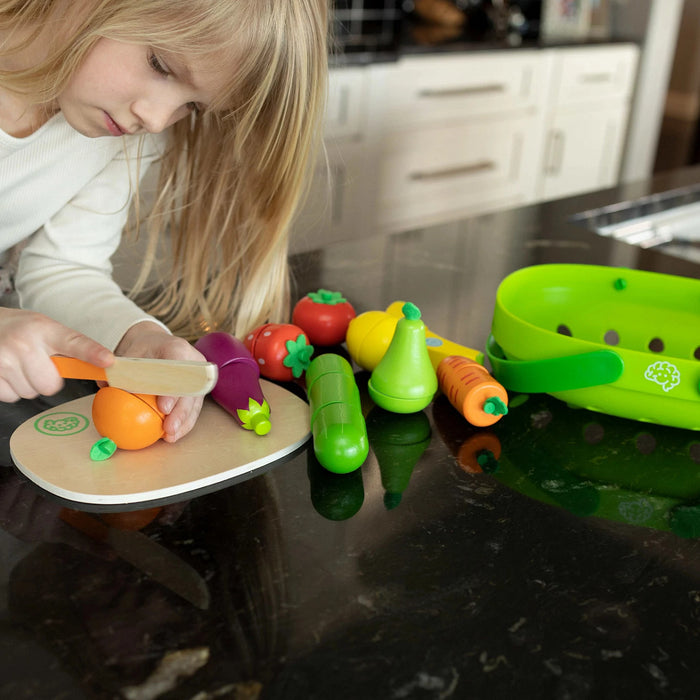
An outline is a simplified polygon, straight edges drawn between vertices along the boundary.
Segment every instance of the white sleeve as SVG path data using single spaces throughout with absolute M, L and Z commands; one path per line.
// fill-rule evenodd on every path
M 137 145 L 134 139 L 130 145 L 128 158 L 122 153 L 113 160 L 84 188 L 40 229 L 31 238 L 21 254 L 15 282 L 22 308 L 38 311 L 94 339 L 113 350 L 129 328 L 140 321 L 151 320 L 166 328 L 163 324 L 147 314 L 126 297 L 112 277 L 111 257 L 117 249 L 128 214 L 132 187 L 135 188 L 156 156 L 158 148 L 154 140 L 147 141 L 139 166 L 136 153 Z

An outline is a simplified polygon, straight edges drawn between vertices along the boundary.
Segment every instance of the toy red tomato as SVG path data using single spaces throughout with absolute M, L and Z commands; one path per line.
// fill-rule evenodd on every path
M 293 324 L 279 324 L 269 323 L 257 328 L 245 338 L 244 343 L 260 366 L 260 374 L 266 378 L 281 381 L 289 381 L 300 378 L 309 365 L 314 349 L 301 328 Z
M 328 346 L 337 345 L 344 342 L 350 321 L 356 316 L 354 308 L 340 293 L 322 289 L 309 293 L 296 304 L 293 311 L 292 322 L 304 330 L 312 344 L 319 346 Z

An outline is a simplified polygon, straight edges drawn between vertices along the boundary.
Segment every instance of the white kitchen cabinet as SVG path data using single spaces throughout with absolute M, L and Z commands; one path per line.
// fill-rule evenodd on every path
M 324 151 L 317 162 L 308 198 L 293 226 L 290 241 L 290 252 L 297 253 L 314 248 L 323 242 L 347 239 L 359 234 L 366 235 L 367 227 L 373 226 L 372 194 L 367 181 L 363 176 L 369 152 L 367 145 L 367 93 L 369 77 L 367 67 L 344 67 L 331 70 L 324 128 Z
M 311 197 L 295 225 L 291 251 L 309 250 L 322 241 L 339 240 L 418 227 L 612 186 L 617 184 L 637 68 L 639 48 L 632 44 L 609 44 L 588 47 L 508 50 L 489 52 L 412 55 L 394 62 L 358 67 L 339 67 L 332 70 L 325 130 L 328 161 L 319 161 Z
M 563 111 L 554 114 L 550 122 L 546 144 L 538 200 L 549 200 L 613 186 L 617 183 L 629 110 L 623 105 L 589 107 L 585 112 Z
M 325 136 L 330 139 L 354 139 L 361 138 L 365 130 L 368 74 L 368 69 L 364 67 L 346 67 L 330 70 L 325 123 Z
M 346 240 L 357 235 L 366 235 L 372 232 L 372 217 L 369 204 L 372 195 L 368 192 L 362 177 L 367 155 L 365 146 L 361 140 L 344 142 L 329 138 L 326 143 L 326 157 L 321 158 L 316 168 L 308 199 L 294 224 L 290 242 L 290 252 L 296 253 L 315 248 L 321 243 L 338 240 Z
M 639 49 L 635 44 L 610 45 L 555 49 L 550 51 L 555 58 L 555 64 L 552 76 L 552 104 L 558 106 L 583 106 L 595 102 L 615 100 L 629 100 L 634 86 Z
M 438 223 L 467 215 L 528 203 L 534 200 L 541 143 L 543 100 L 548 88 L 549 60 L 541 51 L 524 51 L 487 54 L 455 54 L 447 56 L 416 56 L 376 69 L 373 73 L 370 104 L 377 162 L 377 225 L 381 230 L 390 231 Z
M 553 51 L 554 59 L 551 94 L 547 102 L 544 117 L 545 136 L 539 185 L 537 195 L 538 200 L 548 200 L 613 186 L 617 183 L 622 159 L 638 58 L 638 48 L 630 43 L 625 45 L 586 47 Z
M 462 122 L 475 117 L 497 114 L 501 115 L 541 109 L 547 86 L 546 67 L 542 59 L 542 51 L 524 50 L 519 52 L 501 51 L 490 53 L 477 53 L 407 57 L 384 69 L 389 79 L 383 96 L 386 101 L 385 117 L 391 128 L 406 128 L 454 120 Z
M 379 224 L 382 228 L 394 230 L 452 220 L 468 213 L 485 212 L 533 201 L 538 148 L 538 142 L 532 136 L 538 121 L 536 116 L 513 119 L 481 119 L 468 123 L 426 127 L 420 130 L 420 137 L 411 132 L 399 132 L 387 136 L 379 165 L 380 187 Z

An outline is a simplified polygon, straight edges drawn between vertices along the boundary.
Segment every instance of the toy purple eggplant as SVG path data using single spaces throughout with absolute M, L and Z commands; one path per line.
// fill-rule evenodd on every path
M 265 435 L 271 430 L 270 408 L 263 394 L 260 384 L 260 371 L 257 363 L 242 341 L 225 332 L 212 332 L 202 337 L 194 345 L 208 361 L 216 364 L 219 369 L 218 379 L 210 394 L 217 403 L 234 417 L 243 428 L 254 431 L 257 435 Z

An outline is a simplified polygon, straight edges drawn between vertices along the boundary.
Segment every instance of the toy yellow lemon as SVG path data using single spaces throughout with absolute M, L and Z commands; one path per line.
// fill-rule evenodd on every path
M 373 371 L 382 359 L 392 340 L 398 321 L 404 316 L 403 309 L 406 302 L 395 301 L 384 311 L 367 311 L 352 319 L 349 324 L 346 336 L 347 348 L 354 362 L 367 371 Z M 483 365 L 484 357 L 482 352 L 453 342 L 435 334 L 424 326 L 425 342 L 432 365 L 436 370 L 440 362 L 448 356 L 464 356 Z
M 382 359 L 388 348 L 392 339 L 399 319 L 382 311 L 368 311 L 361 314 L 350 321 L 346 335 L 346 343 L 350 354 L 355 363 L 367 371 L 373 371 Z
M 103 437 L 108 438 L 120 449 L 133 450 L 141 449 L 154 443 L 163 436 L 163 421 L 165 416 L 157 407 L 155 395 L 135 394 L 113 387 L 104 387 L 99 390 L 93 399 L 92 416 L 95 428 Z

